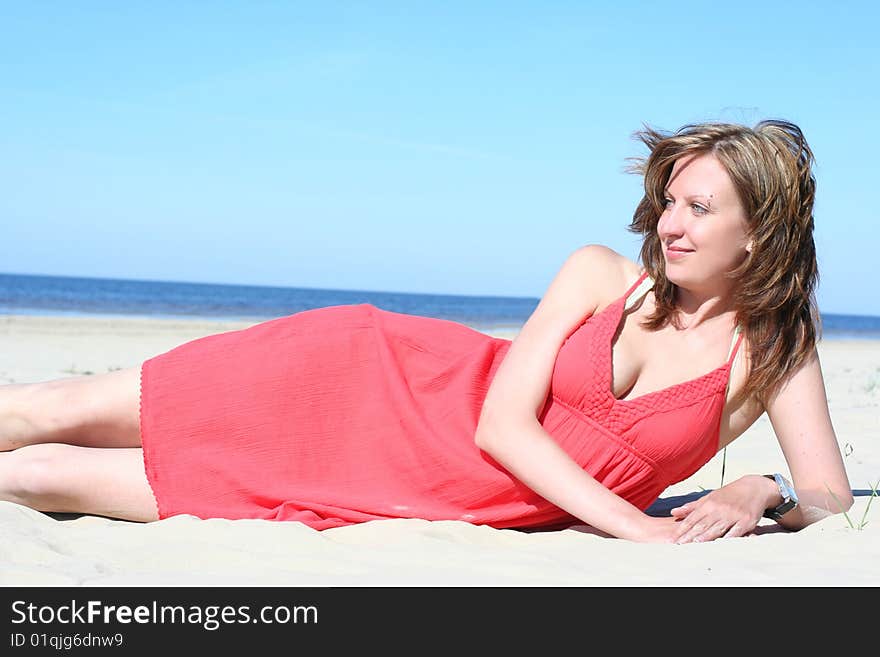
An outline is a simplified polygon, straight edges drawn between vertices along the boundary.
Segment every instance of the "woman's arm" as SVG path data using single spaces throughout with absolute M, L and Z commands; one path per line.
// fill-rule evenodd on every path
M 484 401 L 475 435 L 476 444 L 527 486 L 552 503 L 588 524 L 612 535 L 639 540 L 664 540 L 652 534 L 671 523 L 650 517 L 606 488 L 578 466 L 541 426 L 538 417 L 546 402 L 556 358 L 565 339 L 613 293 L 635 280 L 639 271 L 637 265 L 603 246 L 585 246 L 574 251 L 562 266 L 535 310 L 524 324 L 495 374 Z
M 477 433 L 476 444 L 489 454 L 519 480 L 550 502 L 586 523 L 611 535 L 629 540 L 671 542 L 674 528 L 669 519 L 658 519 L 649 517 L 639 509 L 612 492 L 582 469 L 555 441 L 536 420 L 532 422 L 510 423 Z
M 827 516 L 848 510 L 853 505 L 853 496 L 831 421 L 819 359 L 816 351 L 767 402 L 766 410 L 789 469 L 800 504 L 776 522 L 788 530 L 798 530 Z M 702 541 L 723 537 L 741 536 L 755 528 L 765 510 L 781 503 L 782 499 L 774 482 L 760 475 L 747 475 L 699 499 L 672 510 L 673 516 L 681 520 L 676 538 L 679 542 Z
M 818 354 L 814 350 L 813 355 L 767 403 L 767 412 L 791 474 L 791 478 L 799 500 L 798 507 L 783 516 L 779 524 L 788 529 L 797 530 L 830 515 L 847 511 L 853 504 L 852 492 L 830 416 Z

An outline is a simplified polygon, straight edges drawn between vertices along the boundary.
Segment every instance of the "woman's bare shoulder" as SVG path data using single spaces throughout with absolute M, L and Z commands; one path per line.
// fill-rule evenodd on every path
M 613 249 L 605 245 L 599 244 L 587 244 L 577 250 L 588 264 L 588 268 L 597 279 L 599 294 L 599 303 L 597 311 L 616 300 L 635 282 L 644 270 L 639 264 Z

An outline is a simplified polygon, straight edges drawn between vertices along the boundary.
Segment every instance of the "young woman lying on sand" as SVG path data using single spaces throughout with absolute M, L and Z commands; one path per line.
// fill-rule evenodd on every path
M 386 518 L 458 520 L 500 528 L 559 527 L 583 522 L 616 537 L 645 542 L 692 542 L 747 535 L 766 513 L 792 531 L 850 507 L 853 499 L 829 413 L 816 347 L 813 155 L 798 126 L 772 119 L 750 127 L 715 123 L 688 125 L 671 134 L 647 128 L 635 134 L 651 151 L 630 169 L 644 176 L 645 192 L 629 228 L 643 236 L 640 265 L 601 245 L 574 248 L 514 341 L 491 337 L 454 322 L 386 311 L 367 304 L 319 308 L 188 342 L 127 371 L 0 387 L 0 498 L 47 512 L 76 512 L 147 522 L 187 513 L 202 518 L 293 520 L 321 529 Z M 762 473 L 745 476 L 657 518 L 644 512 L 666 488 L 690 476 L 767 412 L 794 483 Z

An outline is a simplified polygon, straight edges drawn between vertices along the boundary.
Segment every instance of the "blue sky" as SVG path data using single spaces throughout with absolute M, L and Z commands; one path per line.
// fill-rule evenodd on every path
M 642 192 L 640 178 L 623 172 L 627 157 L 645 154 L 631 134 L 646 124 L 668 131 L 701 119 L 753 124 L 763 118 L 785 118 L 801 126 L 817 157 L 816 239 L 820 269 L 819 306 L 824 312 L 880 315 L 873 270 L 878 260 L 880 72 L 877 8 L 870 2 L 541 2 L 91 2 L 2 2 L 0 105 L 1 272 L 439 293 L 541 296 L 569 251 L 585 243 L 603 243 L 635 259 L 638 239 L 625 229 Z

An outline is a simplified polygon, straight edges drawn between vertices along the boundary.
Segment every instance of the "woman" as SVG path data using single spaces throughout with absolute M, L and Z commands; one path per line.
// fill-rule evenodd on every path
M 689 542 L 747 535 L 767 512 L 793 531 L 852 505 L 852 494 L 831 423 L 816 349 L 813 155 L 797 126 L 784 121 L 763 121 L 753 128 L 729 124 L 697 124 L 667 135 L 648 128 L 636 134 L 651 151 L 631 169 L 644 175 L 645 193 L 629 228 L 643 235 L 642 266 L 598 244 L 574 249 L 513 342 L 484 335 L 457 323 L 385 311 L 367 304 L 316 309 L 183 344 L 134 368 L 99 376 L 7 386 L 0 391 L 0 497 L 42 510 L 90 513 L 145 522 L 184 513 L 207 517 L 297 520 L 319 529 L 384 518 L 453 519 L 499 527 L 551 527 L 583 522 L 619 538 L 649 542 Z M 767 412 L 793 478 L 794 490 L 783 476 L 746 475 L 658 519 L 644 512 L 666 487 L 692 474 Z

